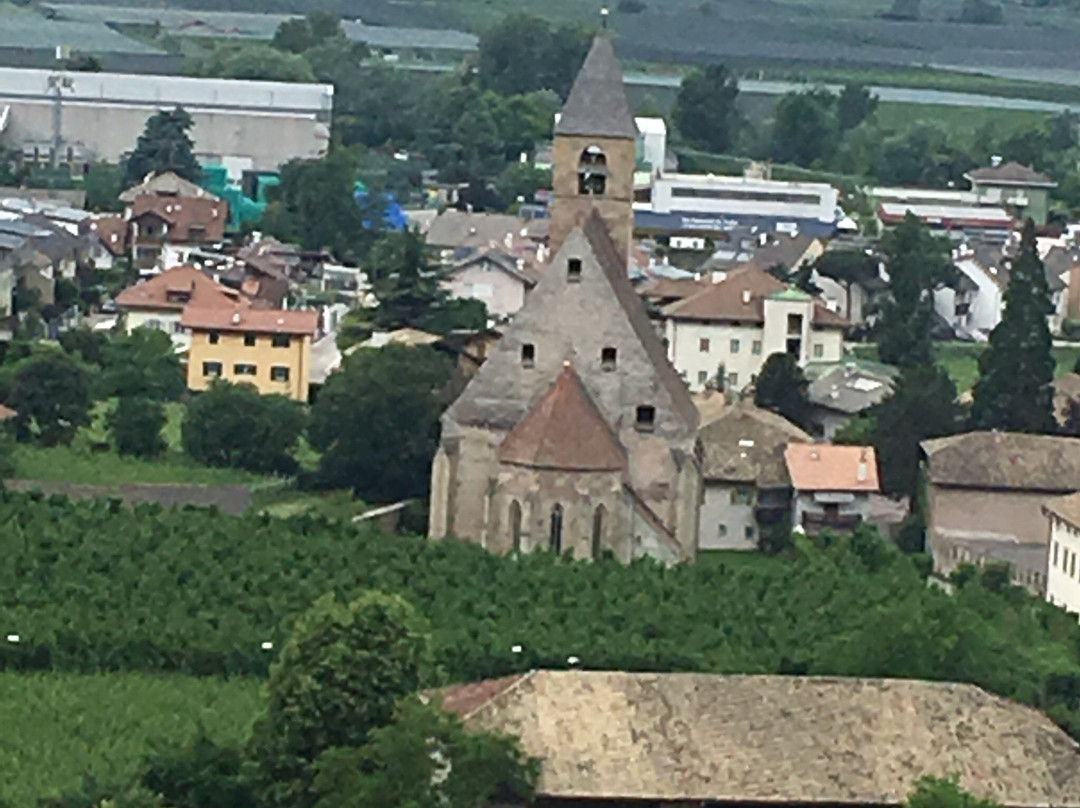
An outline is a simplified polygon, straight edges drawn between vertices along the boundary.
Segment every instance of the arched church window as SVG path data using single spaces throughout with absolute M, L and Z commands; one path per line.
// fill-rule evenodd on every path
M 606 156 L 598 146 L 594 145 L 588 147 L 583 151 L 579 160 L 578 174 L 579 178 L 579 193 L 585 195 L 602 196 L 606 190 L 606 182 L 609 173 L 606 162 Z
M 515 500 L 511 503 L 509 514 L 510 529 L 512 544 L 512 550 L 516 553 L 521 551 L 522 510 L 519 501 Z
M 552 508 L 550 526 L 549 547 L 553 553 L 557 555 L 561 554 L 562 550 L 563 510 L 561 504 L 557 504 Z
M 599 505 L 594 512 L 592 535 L 592 559 L 599 560 L 602 551 L 602 547 L 604 531 L 604 522 L 606 514 L 606 510 L 603 505 Z

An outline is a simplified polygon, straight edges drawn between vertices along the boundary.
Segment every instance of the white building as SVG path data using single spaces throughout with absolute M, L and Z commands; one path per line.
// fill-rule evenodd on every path
M 869 519 L 871 496 L 879 492 L 879 477 L 874 447 L 821 444 L 790 443 L 785 450 L 784 457 L 794 493 L 792 524 L 801 527 L 808 533 L 829 529 L 848 530 Z
M 983 341 L 1000 321 L 1004 303 L 1004 292 L 1007 285 L 1007 274 L 996 267 L 986 267 L 972 252 L 961 250 L 954 255 L 954 264 L 962 276 L 956 289 L 945 287 L 934 291 L 935 310 L 942 319 L 959 332 Z
M 537 277 L 527 270 L 523 259 L 517 259 L 498 250 L 487 250 L 464 259 L 447 267 L 442 284 L 453 299 L 475 299 L 484 303 L 489 317 L 499 321 L 507 321 L 524 305 L 526 294 L 537 283 Z
M 1042 510 L 1049 520 L 1050 541 L 1047 576 L 1046 599 L 1051 603 L 1059 606 L 1074 614 L 1080 614 L 1080 528 L 1080 493 L 1049 501 Z
M 752 382 L 772 353 L 788 353 L 796 356 L 801 366 L 811 362 L 838 362 L 842 357 L 843 329 L 848 323 L 812 297 L 782 282 L 752 264 L 728 274 L 725 279 L 691 296 L 665 306 L 661 311 L 669 359 L 694 392 L 710 386 L 738 391 Z
M 653 172 L 663 171 L 667 148 L 667 127 L 663 118 L 641 117 L 635 117 L 635 123 L 638 129 L 637 148 L 637 157 L 640 162 L 648 165 Z

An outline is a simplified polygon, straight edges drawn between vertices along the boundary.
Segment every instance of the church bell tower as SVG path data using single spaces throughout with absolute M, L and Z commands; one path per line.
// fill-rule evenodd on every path
M 633 224 L 633 181 L 636 158 L 637 129 L 625 93 L 623 74 L 609 38 L 602 34 L 596 37 L 570 92 L 554 130 L 553 183 L 550 235 L 552 253 L 557 252 L 571 231 L 583 222 L 594 208 L 599 212 L 624 263 L 629 257 Z

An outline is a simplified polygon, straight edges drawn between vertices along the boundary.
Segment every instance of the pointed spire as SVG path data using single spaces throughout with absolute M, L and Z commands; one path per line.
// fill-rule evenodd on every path
M 570 92 L 555 130 L 556 135 L 590 136 L 616 138 L 637 138 L 637 129 L 626 96 L 622 71 L 609 38 L 600 34 L 595 39 Z

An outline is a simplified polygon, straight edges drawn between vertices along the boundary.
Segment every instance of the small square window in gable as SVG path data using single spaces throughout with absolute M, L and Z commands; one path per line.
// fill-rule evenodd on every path
M 606 372 L 614 371 L 617 366 L 617 350 L 613 347 L 603 347 L 601 353 L 601 369 Z
M 533 368 L 535 364 L 535 345 L 530 343 L 524 343 L 521 348 L 521 364 L 523 368 Z
M 582 261 L 578 258 L 569 258 L 567 264 L 567 280 L 571 283 L 578 283 L 581 281 L 582 271 Z

